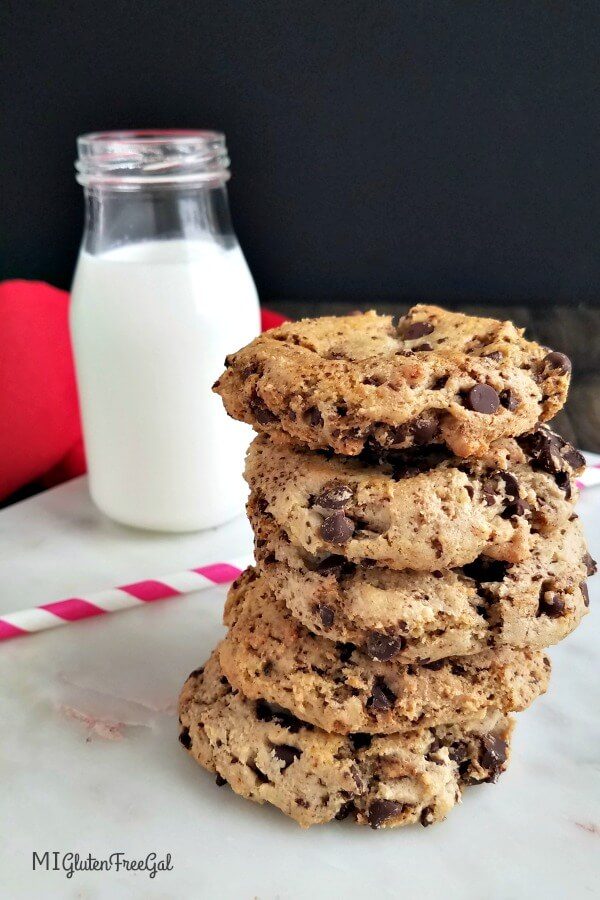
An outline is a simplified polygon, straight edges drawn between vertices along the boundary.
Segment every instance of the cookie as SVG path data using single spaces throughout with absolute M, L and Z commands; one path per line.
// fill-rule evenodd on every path
M 482 554 L 515 563 L 527 557 L 537 533 L 550 533 L 569 519 L 577 494 L 574 477 L 583 469 L 584 459 L 576 449 L 543 426 L 517 439 L 497 441 L 482 459 L 465 461 L 435 449 L 384 454 L 376 459 L 369 453 L 355 459 L 301 451 L 272 441 L 265 435 L 258 436 L 248 450 L 245 477 L 252 490 L 248 513 L 255 529 L 258 514 L 269 513 L 286 533 L 292 545 L 318 561 L 334 553 L 354 562 L 370 559 L 389 567 L 430 571 L 464 565 Z
M 225 608 L 225 623 L 230 629 L 220 647 L 220 663 L 229 681 L 249 699 L 262 699 L 291 710 L 294 715 L 328 731 L 344 734 L 352 732 L 389 733 L 450 723 L 457 724 L 484 718 L 490 708 L 505 713 L 522 710 L 546 690 L 549 676 L 549 662 L 540 651 L 500 649 L 464 657 L 442 660 L 426 665 L 403 665 L 394 661 L 380 662 L 369 657 L 350 643 L 338 643 L 314 634 L 292 616 L 281 598 L 272 592 L 266 579 L 251 567 L 231 586 Z
M 576 517 L 549 537 L 535 536 L 530 557 L 513 565 L 481 556 L 463 568 L 439 570 L 434 573 L 394 570 L 371 565 L 357 565 L 335 555 L 314 566 L 288 542 L 284 534 L 277 529 L 272 518 L 263 517 L 256 537 L 262 576 L 272 590 L 311 632 L 336 641 L 356 644 L 366 655 L 384 662 L 392 658 L 402 663 L 429 662 L 451 656 L 471 655 L 492 647 L 543 649 L 558 642 L 575 629 L 586 613 L 588 557 L 581 525 Z
M 506 766 L 512 722 L 495 712 L 482 721 L 466 725 L 416 729 L 400 735 L 376 736 L 360 733 L 345 736 L 327 733 L 300 720 L 286 710 L 262 700 L 248 700 L 231 686 L 220 668 L 216 651 L 203 669 L 196 670 L 185 683 L 180 698 L 181 743 L 202 766 L 217 774 L 219 785 L 227 781 L 237 794 L 259 803 L 270 802 L 304 827 L 349 817 L 373 828 L 396 827 L 418 822 L 426 826 L 443 819 L 459 799 L 464 786 L 495 781 Z
M 367 446 L 400 448 L 443 442 L 459 457 L 483 455 L 495 439 L 523 434 L 540 421 L 550 420 L 565 403 L 572 365 L 566 356 L 524 339 L 523 332 L 511 323 L 453 313 L 434 306 L 418 305 L 398 320 L 372 311 L 356 315 L 310 319 L 282 325 L 265 333 L 226 360 L 226 370 L 213 387 L 222 398 L 229 415 L 279 439 L 292 441 L 313 449 L 330 449 L 339 454 L 357 455 Z

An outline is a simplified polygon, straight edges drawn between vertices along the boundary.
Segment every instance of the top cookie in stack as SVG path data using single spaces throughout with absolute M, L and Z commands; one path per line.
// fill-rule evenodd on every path
M 565 403 L 572 365 L 566 356 L 526 340 L 512 323 L 448 312 L 434 306 L 417 305 L 399 319 L 370 312 L 342 317 L 326 317 L 287 324 L 268 332 L 226 360 L 227 369 L 215 385 L 230 415 L 270 434 L 274 440 L 285 439 L 313 450 L 329 450 L 342 455 L 357 455 L 366 447 L 398 449 L 435 443 L 447 445 L 457 457 L 483 456 L 496 439 L 517 436 L 552 418 Z

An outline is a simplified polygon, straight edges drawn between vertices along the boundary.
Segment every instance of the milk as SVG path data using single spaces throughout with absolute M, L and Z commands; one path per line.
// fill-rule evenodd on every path
M 71 324 L 92 498 L 100 509 L 116 521 L 143 528 L 173 531 L 195 530 L 218 525 L 242 511 L 246 490 L 242 479 L 243 459 L 251 434 L 249 427 L 229 419 L 211 386 L 223 369 L 225 355 L 251 340 L 259 331 L 259 306 L 254 284 L 239 245 L 224 250 L 215 240 L 164 240 L 134 243 L 96 255 L 81 251 L 72 288 Z

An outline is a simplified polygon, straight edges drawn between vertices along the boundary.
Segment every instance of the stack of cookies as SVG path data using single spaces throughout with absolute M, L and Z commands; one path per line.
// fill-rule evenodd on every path
M 255 535 L 256 563 L 232 585 L 225 608 L 226 636 L 206 665 L 190 675 L 180 697 L 181 742 L 202 765 L 249 800 L 272 803 L 304 826 L 349 817 L 375 828 L 443 820 L 466 786 L 495 781 L 507 764 L 514 713 L 526 708 L 547 689 L 550 667 L 544 649 L 569 635 L 587 611 L 586 577 L 594 571 L 573 506 L 577 496 L 575 479 L 584 466 L 582 454 L 544 425 L 565 402 L 571 370 L 568 357 L 528 341 L 511 323 L 467 316 L 420 304 L 400 319 L 369 313 L 300 321 L 268 332 L 231 357 L 215 388 L 232 417 L 252 424 L 259 433 L 248 452 L 246 475 L 251 491 L 247 510 Z

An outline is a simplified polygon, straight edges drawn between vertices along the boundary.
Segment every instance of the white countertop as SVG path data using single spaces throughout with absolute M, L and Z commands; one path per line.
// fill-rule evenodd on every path
M 471 788 L 445 823 L 426 830 L 419 826 L 381 833 L 338 822 L 304 832 L 273 808 L 258 807 L 221 788 L 179 748 L 176 703 L 185 676 L 204 661 L 223 632 L 220 616 L 226 588 L 219 588 L 98 618 L 0 644 L 0 771 L 0 896 L 8 898 L 208 898 L 218 900 L 298 900 L 337 897 L 490 900 L 597 897 L 600 880 L 600 743 L 599 614 L 593 612 L 574 635 L 551 651 L 554 667 L 549 693 L 518 718 L 512 764 L 498 784 Z M 250 529 L 243 517 L 215 531 L 183 536 L 154 535 L 120 528 L 100 516 L 88 499 L 85 479 L 79 479 L 0 512 L 0 611 L 5 612 L 250 552 Z M 67 879 L 63 872 L 32 870 L 33 851 L 88 854 L 100 859 L 120 850 L 129 859 L 171 853 L 173 869 L 150 879 L 144 872 L 80 872 Z M 600 488 L 586 490 L 579 507 L 594 557 L 600 557 Z M 591 610 L 600 603 L 600 578 L 590 580 Z

